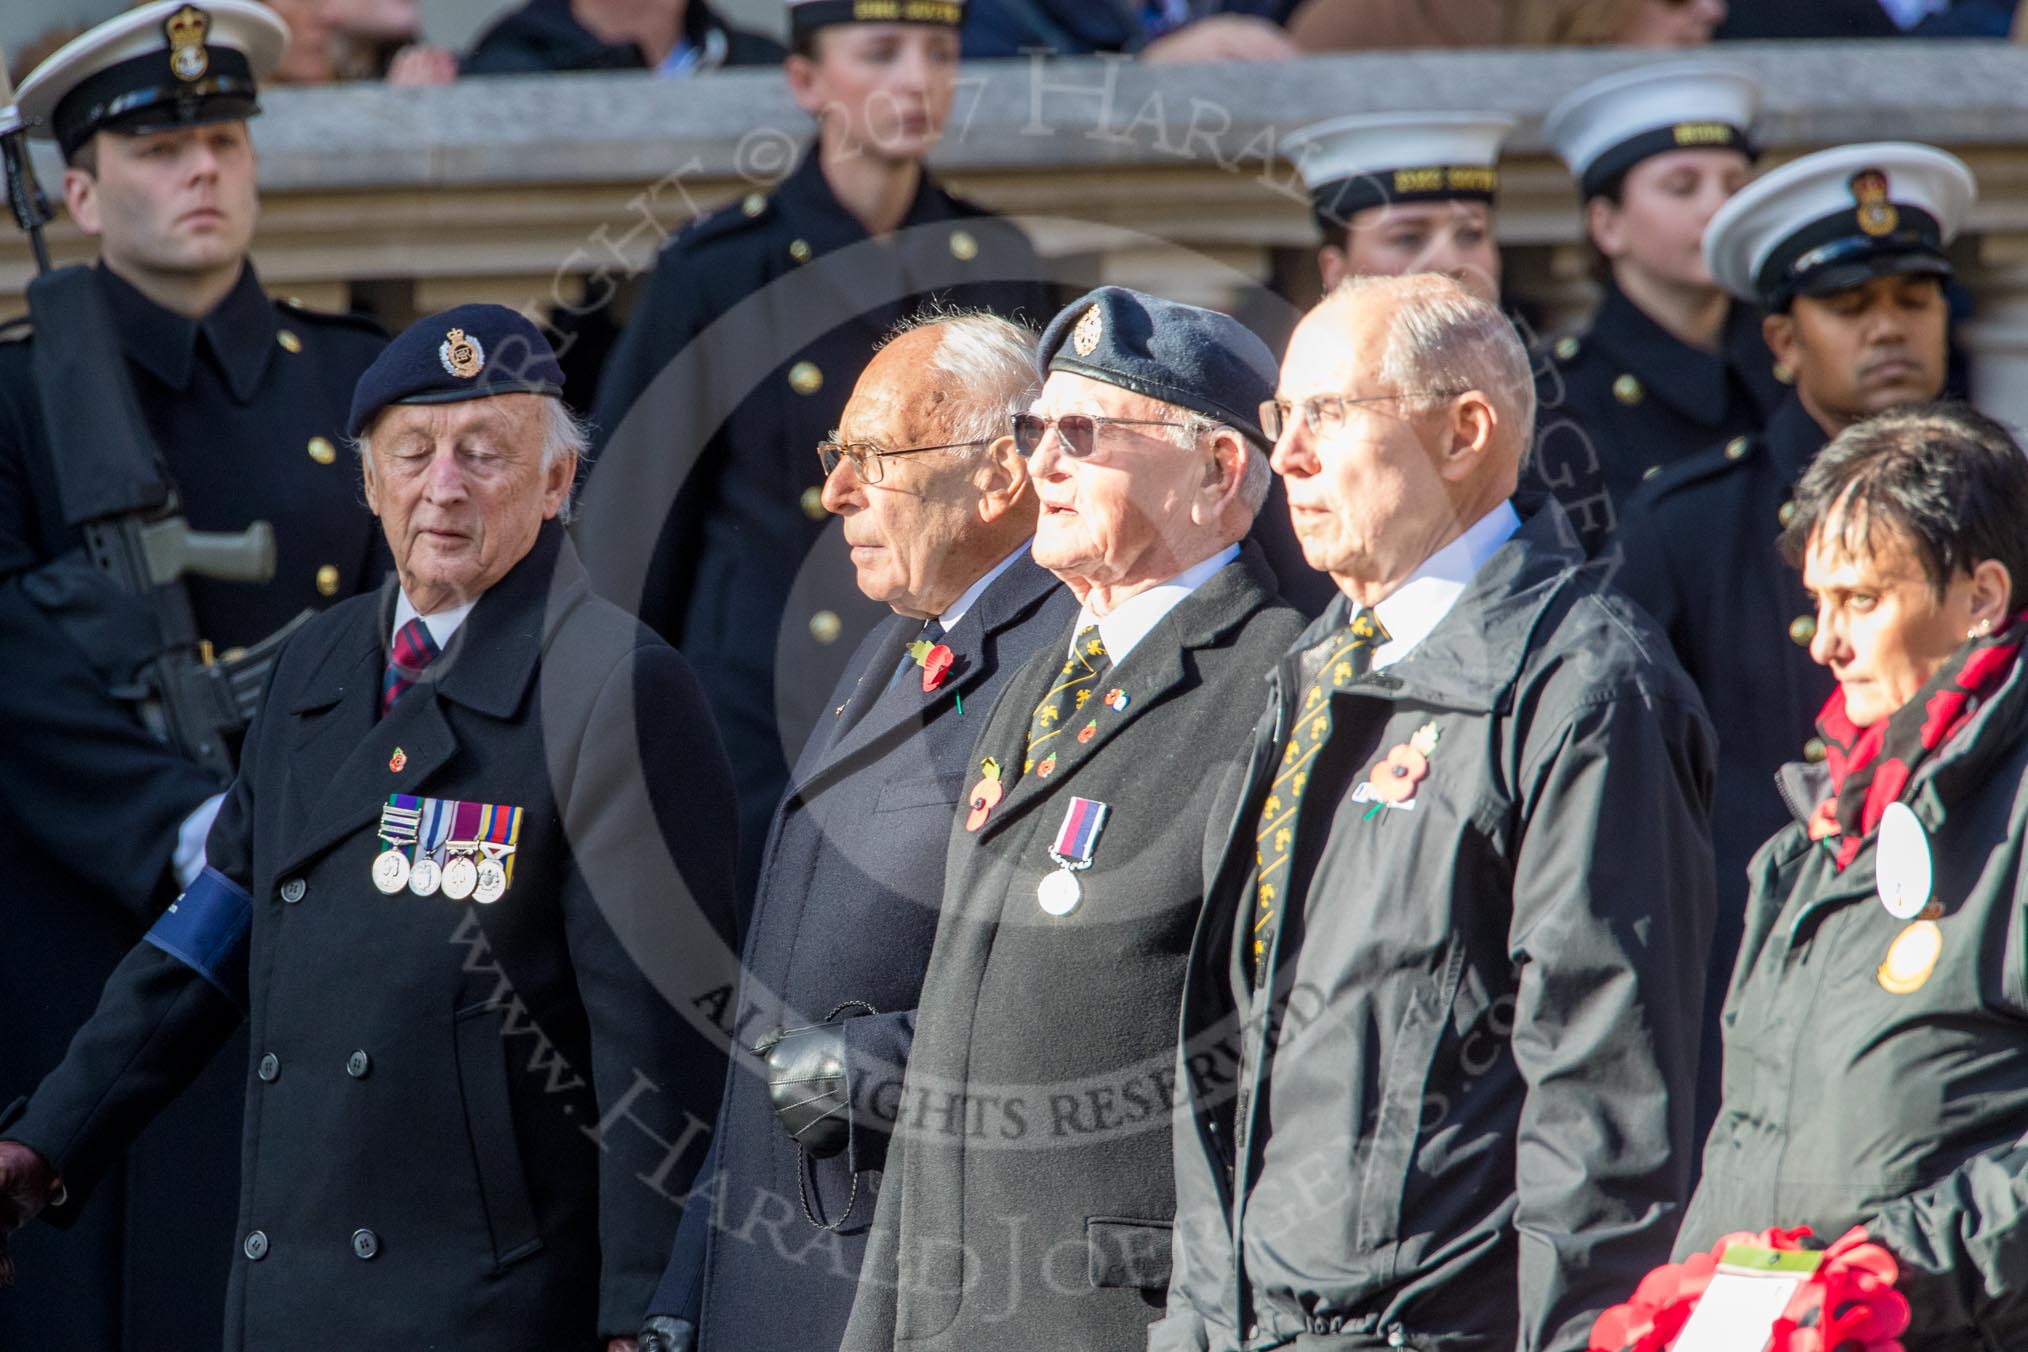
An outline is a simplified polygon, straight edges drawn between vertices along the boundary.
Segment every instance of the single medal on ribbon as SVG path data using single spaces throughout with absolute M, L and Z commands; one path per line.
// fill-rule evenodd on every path
M 464 900 L 472 895 L 477 886 L 480 821 L 485 805 L 467 802 L 456 802 L 452 815 L 452 828 L 446 844 L 446 857 L 441 885 L 444 895 L 455 900 Z
M 425 799 L 421 827 L 408 882 L 409 890 L 417 896 L 435 895 L 441 884 L 443 871 L 441 862 L 445 845 L 452 831 L 455 800 Z
M 1038 886 L 1038 902 L 1045 912 L 1054 916 L 1066 916 L 1075 911 L 1081 902 L 1082 890 L 1077 874 L 1091 867 L 1097 840 L 1111 810 L 1106 803 L 1074 796 L 1068 804 L 1063 822 L 1049 851 L 1050 858 L 1058 865 L 1057 870 L 1047 875 Z
M 474 900 L 481 904 L 491 904 L 501 898 L 511 881 L 522 811 L 518 806 L 489 804 L 484 807 L 480 829 L 479 848 L 483 858 L 477 867 Z
M 374 884 L 383 894 L 394 895 L 408 883 L 411 869 L 409 852 L 417 839 L 422 800 L 417 795 L 395 794 L 390 796 L 384 808 L 378 835 L 386 847 L 374 860 L 371 871 Z

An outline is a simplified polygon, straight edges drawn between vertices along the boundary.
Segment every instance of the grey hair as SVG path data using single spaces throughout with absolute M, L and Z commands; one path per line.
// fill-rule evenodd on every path
M 1488 396 L 1502 413 L 1511 416 L 1522 437 L 1523 461 L 1532 446 L 1536 407 L 1533 365 L 1511 321 L 1495 306 L 1442 274 L 1425 273 L 1400 276 L 1358 276 L 1346 279 L 1326 300 L 1360 305 L 1394 303 L 1379 372 L 1386 385 L 1404 394 L 1403 404 L 1413 415 L 1431 413 L 1461 392 L 1474 389 Z
M 591 456 L 590 445 L 592 425 L 572 412 L 561 398 L 545 397 L 545 413 L 540 467 L 545 471 L 567 454 L 577 456 L 579 479 Z M 372 472 L 372 424 L 351 441 L 365 475 Z M 560 523 L 568 524 L 573 514 L 575 483 L 567 493 L 556 517 Z
M 1026 410 L 1040 391 L 1035 362 L 1040 335 L 1032 329 L 986 310 L 966 310 L 932 302 L 895 326 L 883 339 L 882 346 L 920 328 L 939 327 L 939 343 L 926 365 L 938 377 L 951 402 L 942 410 L 952 441 L 988 443 L 1011 432 L 1011 417 Z

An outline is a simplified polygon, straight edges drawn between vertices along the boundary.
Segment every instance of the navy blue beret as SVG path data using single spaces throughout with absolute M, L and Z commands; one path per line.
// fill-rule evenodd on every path
M 538 327 L 517 311 L 497 304 L 467 304 L 417 321 L 393 340 L 363 374 L 355 387 L 348 420 L 348 436 L 357 438 L 387 405 L 447 403 L 505 394 L 528 393 L 561 397 L 564 377 L 553 349 Z
M 1259 407 L 1274 396 L 1279 366 L 1267 346 L 1246 326 L 1228 315 L 1116 286 L 1105 286 L 1086 294 L 1058 314 L 1045 330 L 1038 352 L 1038 368 L 1045 379 L 1051 371 L 1071 372 L 1192 410 L 1236 428 L 1265 449 L 1272 444 L 1260 428 Z

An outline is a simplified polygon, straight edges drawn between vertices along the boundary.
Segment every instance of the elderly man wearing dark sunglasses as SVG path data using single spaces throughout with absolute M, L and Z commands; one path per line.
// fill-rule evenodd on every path
M 842 1352 L 1030 1352 L 1034 1349 L 1138 1347 L 1166 1289 L 1173 1194 L 1169 1124 L 1177 999 L 1202 894 L 1205 836 L 1257 712 L 1262 675 L 1302 627 L 1246 535 L 1267 487 L 1266 445 L 1256 410 L 1272 394 L 1276 368 L 1267 347 L 1231 317 L 1109 286 L 1080 299 L 1054 319 L 1041 343 L 1042 396 L 1013 426 L 1041 512 L 1031 553 L 1075 595 L 1081 609 L 1007 685 L 982 722 L 946 856 L 942 903 L 866 1262 Z

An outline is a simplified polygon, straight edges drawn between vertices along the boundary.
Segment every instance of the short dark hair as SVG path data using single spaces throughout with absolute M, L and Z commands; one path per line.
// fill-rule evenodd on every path
M 820 42 L 821 28 L 800 30 L 793 33 L 790 39 L 789 50 L 791 54 L 814 62 L 820 60 Z
M 1811 463 L 1796 486 L 1793 511 L 1779 543 L 1788 563 L 1800 567 L 1810 540 L 1825 529 L 1835 530 L 1845 551 L 1858 556 L 1872 547 L 1872 528 L 1881 524 L 1907 539 L 1935 593 L 1941 595 L 1954 578 L 1982 560 L 1995 560 L 2007 567 L 2017 606 L 2028 586 L 2028 455 L 2004 425 L 1960 403 L 1936 403 L 1892 411 L 1854 424 L 1830 442 Z
M 96 178 L 98 170 L 98 137 L 94 134 L 69 154 L 65 161 L 67 167 L 78 169 Z

